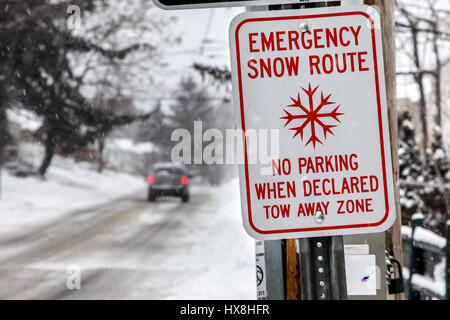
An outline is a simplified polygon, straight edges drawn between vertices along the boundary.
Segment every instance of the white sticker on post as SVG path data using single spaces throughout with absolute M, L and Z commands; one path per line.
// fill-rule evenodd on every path
M 347 291 L 348 295 L 359 296 L 376 295 L 377 284 L 376 267 L 376 259 L 375 255 L 345 255 L 345 261 L 346 273 Z

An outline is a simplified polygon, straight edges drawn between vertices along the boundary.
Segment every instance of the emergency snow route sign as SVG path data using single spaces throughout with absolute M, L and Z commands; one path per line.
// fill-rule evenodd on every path
M 233 20 L 230 27 L 230 38 L 236 125 L 243 133 L 243 158 L 246 163 L 239 168 L 243 222 L 247 232 L 254 238 L 264 240 L 381 232 L 391 227 L 395 219 L 394 193 L 380 25 L 380 19 L 377 11 L 368 6 L 348 6 L 314 9 L 242 13 Z M 267 163 L 248 161 L 256 153 L 249 136 L 250 131 L 259 131 L 278 130 L 280 151 Z M 259 146 L 272 143 L 258 141 Z

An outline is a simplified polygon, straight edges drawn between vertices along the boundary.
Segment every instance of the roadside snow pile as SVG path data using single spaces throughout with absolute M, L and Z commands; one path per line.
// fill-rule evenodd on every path
M 102 175 L 92 169 L 88 163 L 76 163 L 72 160 L 55 157 L 54 162 L 48 171 L 45 180 L 37 177 L 18 178 L 3 170 L 1 180 L 0 219 L 0 230 L 4 231 L 36 224 L 55 217 L 60 217 L 62 213 L 85 207 L 103 203 L 134 192 L 145 187 L 144 179 L 126 174 L 106 170 Z

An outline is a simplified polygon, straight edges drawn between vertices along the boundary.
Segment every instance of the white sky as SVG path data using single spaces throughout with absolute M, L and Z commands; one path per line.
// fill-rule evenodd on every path
M 167 52 L 166 60 L 169 65 L 167 75 L 176 83 L 167 85 L 173 87 L 178 82 L 180 77 L 188 73 L 193 73 L 192 65 L 196 62 L 200 62 L 207 65 L 218 66 L 227 66 L 229 69 L 230 63 L 228 41 L 228 28 L 231 21 L 237 14 L 244 11 L 244 8 L 216 8 L 214 9 L 203 9 L 187 10 L 167 11 L 167 14 L 176 16 L 178 20 L 174 28 L 181 37 L 182 43 Z M 205 44 L 203 43 L 205 39 L 210 40 Z
M 178 20 L 173 27 L 176 33 L 180 34 L 183 42 L 167 52 L 166 60 L 168 67 L 164 76 L 167 81 L 164 81 L 166 88 L 164 96 L 170 95 L 170 91 L 175 88 L 181 77 L 191 72 L 195 75 L 192 65 L 196 62 L 219 67 L 226 66 L 230 69 L 228 31 L 231 20 L 240 13 L 245 11 L 245 7 L 233 7 L 229 8 L 200 9 L 186 10 L 173 10 L 167 11 L 161 10 L 163 14 L 175 16 Z M 363 0 L 343 0 L 347 4 L 360 4 Z M 204 39 L 212 40 L 213 41 L 202 46 Z

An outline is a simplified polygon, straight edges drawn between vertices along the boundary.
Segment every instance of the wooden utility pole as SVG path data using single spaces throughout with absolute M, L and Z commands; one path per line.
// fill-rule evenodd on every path
M 386 232 L 386 249 L 393 253 L 393 257 L 403 265 L 402 239 L 401 236 L 401 211 L 399 191 L 399 171 L 398 148 L 398 132 L 396 94 L 396 57 L 395 34 L 395 0 L 365 0 L 365 4 L 375 6 L 379 12 L 381 17 L 381 21 L 384 61 L 387 100 L 392 160 L 393 175 L 394 179 L 395 198 L 396 220 L 392 228 Z M 404 293 L 394 295 L 397 300 L 404 300 Z
M 302 295 L 301 294 L 300 286 L 299 263 L 298 256 L 296 248 L 295 239 L 287 239 L 286 242 L 286 300 L 300 300 Z

